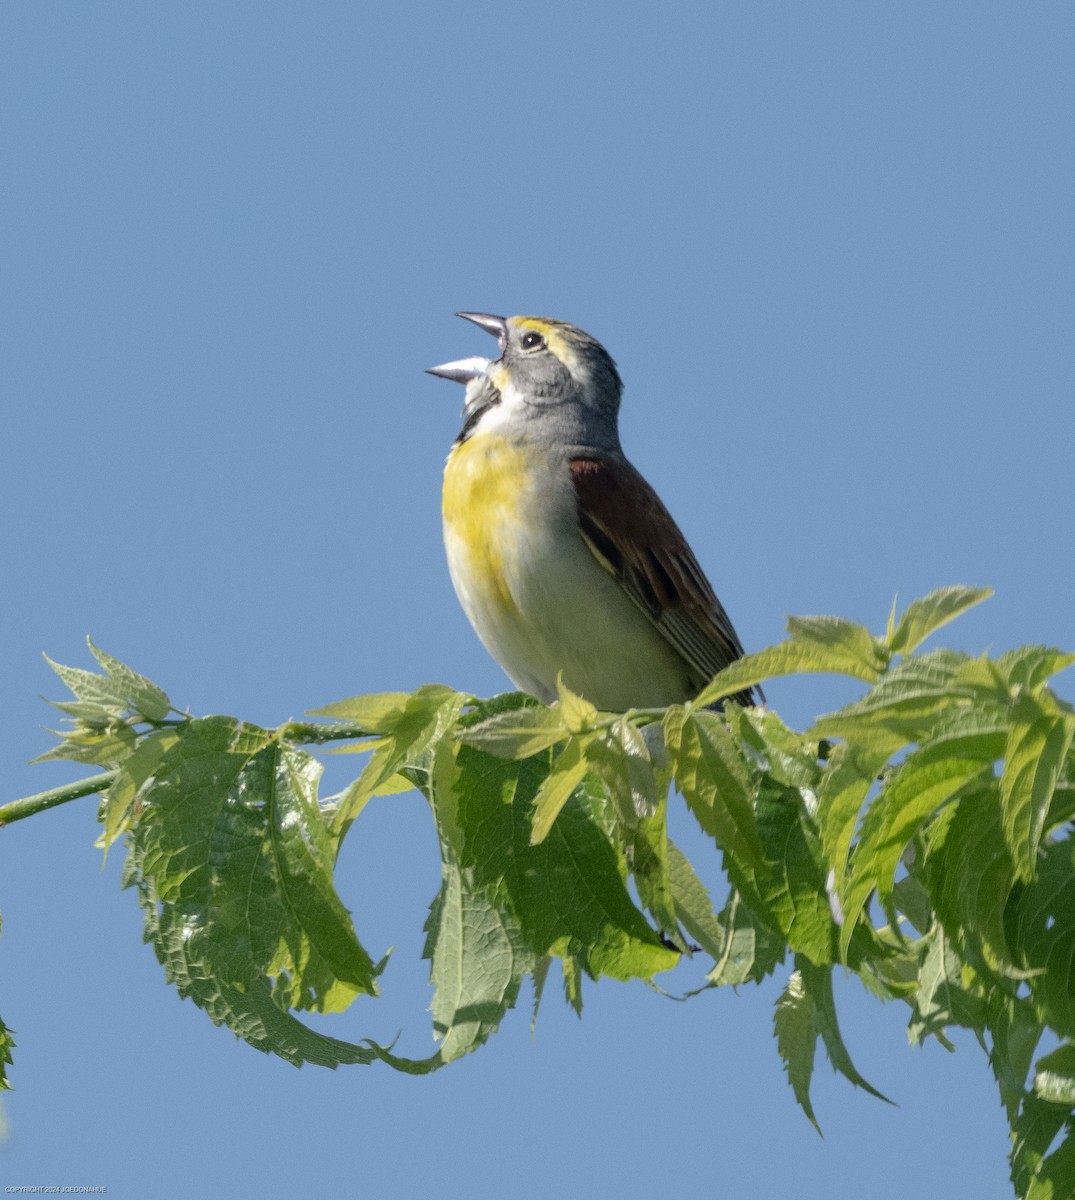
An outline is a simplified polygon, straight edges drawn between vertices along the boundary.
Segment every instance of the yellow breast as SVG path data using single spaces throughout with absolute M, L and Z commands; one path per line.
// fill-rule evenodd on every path
M 475 435 L 452 450 L 445 471 L 442 504 L 445 537 L 453 578 L 471 618 L 475 602 L 513 610 L 516 606 L 507 580 L 514 575 L 521 544 L 526 541 L 525 527 L 537 477 L 542 474 L 542 455 L 532 447 L 494 434 Z

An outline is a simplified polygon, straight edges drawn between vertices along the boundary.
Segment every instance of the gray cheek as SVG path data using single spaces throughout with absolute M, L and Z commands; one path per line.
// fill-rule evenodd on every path
M 527 396 L 537 400 L 561 402 L 575 398 L 577 390 L 575 383 L 567 369 L 558 361 L 550 355 L 541 355 L 523 363 L 517 369 L 521 378 L 520 386 Z

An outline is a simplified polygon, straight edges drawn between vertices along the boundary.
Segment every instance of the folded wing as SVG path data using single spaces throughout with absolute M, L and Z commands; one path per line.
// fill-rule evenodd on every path
M 717 672 L 744 654 L 743 647 L 724 609 L 681 532 L 656 493 L 628 460 L 574 456 L 570 461 L 582 535 L 599 561 L 614 575 L 631 598 L 688 664 L 699 691 Z M 742 705 L 756 703 L 753 694 L 747 690 L 732 697 Z

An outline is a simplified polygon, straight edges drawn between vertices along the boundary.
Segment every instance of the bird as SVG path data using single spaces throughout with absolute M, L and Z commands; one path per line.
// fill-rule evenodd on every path
M 449 571 L 458 599 L 481 642 L 518 688 L 548 704 L 557 700 L 561 684 L 605 712 L 660 708 L 692 700 L 717 672 L 745 654 L 737 633 L 685 538 L 656 492 L 624 455 L 617 426 L 623 384 L 614 360 L 598 340 L 572 324 L 551 318 L 459 312 L 498 341 L 497 359 L 474 356 L 431 367 L 428 374 L 467 385 L 462 426 L 446 462 L 442 496 L 443 531 Z M 757 702 L 749 688 L 731 697 L 742 706 Z

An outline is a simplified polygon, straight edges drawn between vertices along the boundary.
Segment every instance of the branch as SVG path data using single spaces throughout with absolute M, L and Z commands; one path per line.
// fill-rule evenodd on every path
M 116 772 L 106 772 L 74 783 L 55 788 L 13 801 L 0 807 L 0 828 L 53 807 L 105 790 L 113 782 Z

